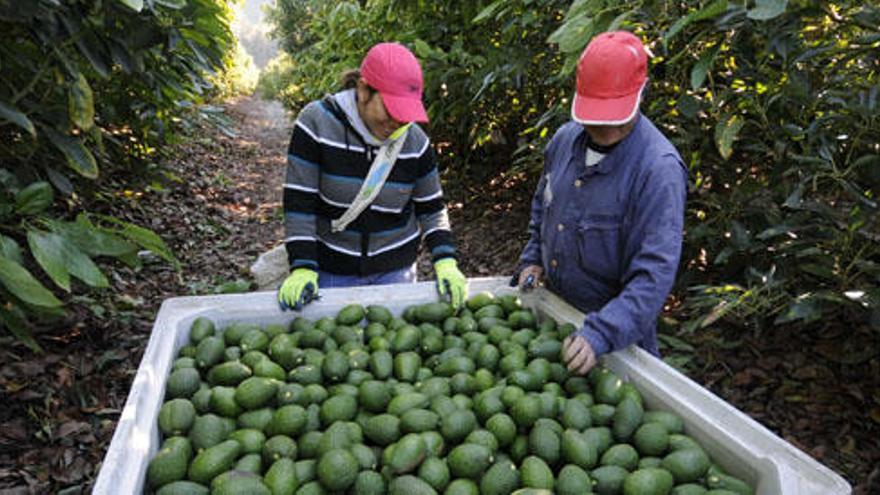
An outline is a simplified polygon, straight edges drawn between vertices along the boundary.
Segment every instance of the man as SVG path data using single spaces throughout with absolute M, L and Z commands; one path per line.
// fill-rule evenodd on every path
M 545 168 L 533 199 L 528 241 L 520 258 L 518 277 L 513 282 L 525 288 L 526 283 L 543 279 L 547 287 L 586 314 L 582 327 L 563 342 L 563 356 L 571 372 L 584 374 L 596 364 L 597 356 L 635 344 L 658 356 L 656 321 L 675 278 L 681 251 L 687 172 L 676 149 L 638 109 L 647 81 L 647 52 L 638 38 L 626 31 L 599 34 L 585 49 L 578 63 L 576 92 L 572 107 L 572 121 L 559 128 L 545 150 Z

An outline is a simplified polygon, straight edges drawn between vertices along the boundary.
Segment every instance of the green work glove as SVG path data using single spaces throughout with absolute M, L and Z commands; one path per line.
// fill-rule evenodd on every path
M 291 309 L 298 311 L 305 305 L 312 301 L 317 296 L 318 288 L 318 275 L 316 271 L 306 268 L 297 268 L 287 277 L 278 292 L 278 299 L 282 310 Z
M 456 260 L 452 258 L 444 258 L 434 263 L 438 289 L 441 296 L 448 296 L 449 300 L 454 308 L 460 308 L 467 297 L 468 290 L 466 277 L 459 271 Z

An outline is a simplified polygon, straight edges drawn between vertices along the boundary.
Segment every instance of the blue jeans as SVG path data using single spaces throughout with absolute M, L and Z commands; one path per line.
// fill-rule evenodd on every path
M 414 262 L 411 266 L 398 270 L 373 274 L 365 276 L 336 274 L 318 270 L 318 284 L 321 289 L 339 287 L 346 287 L 368 285 L 378 285 L 404 283 L 415 283 L 417 274 L 416 265 Z

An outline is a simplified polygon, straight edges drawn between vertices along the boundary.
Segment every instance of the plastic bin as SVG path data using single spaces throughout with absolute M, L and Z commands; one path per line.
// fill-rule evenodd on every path
M 115 495 L 142 493 L 147 465 L 160 444 L 157 417 L 165 393 L 165 380 L 178 350 L 187 343 L 190 324 L 199 316 L 210 318 L 220 327 L 234 321 L 246 321 L 260 324 L 285 323 L 300 315 L 314 319 L 334 314 L 345 305 L 355 301 L 365 305 L 382 303 L 398 315 L 406 306 L 437 300 L 433 282 L 424 283 L 322 290 L 322 299 L 307 306 L 302 313 L 280 312 L 274 291 L 234 295 L 169 298 L 161 306 L 147 347 L 96 482 L 93 493 Z M 661 409 L 675 412 L 685 418 L 685 432 L 694 437 L 724 469 L 755 486 L 759 495 L 842 495 L 851 493 L 851 487 L 842 477 L 774 434 L 743 413 L 658 359 L 638 348 L 631 348 L 603 357 L 603 363 L 632 383 L 641 391 L 647 409 Z M 523 304 L 542 315 L 580 325 L 584 315 L 548 291 L 538 289 L 522 296 Z M 505 278 L 470 279 L 470 293 L 487 290 L 498 294 L 512 292 Z

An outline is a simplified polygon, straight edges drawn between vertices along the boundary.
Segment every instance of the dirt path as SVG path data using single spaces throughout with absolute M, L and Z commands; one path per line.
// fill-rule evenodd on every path
M 174 243 L 173 247 L 182 262 L 189 265 L 191 272 L 189 284 L 194 284 L 194 292 L 203 293 L 205 288 L 249 278 L 248 269 L 257 256 L 280 241 L 282 234 L 281 213 L 281 186 L 285 171 L 287 143 L 292 122 L 280 103 L 248 98 L 241 98 L 228 103 L 227 111 L 234 121 L 235 137 L 229 137 L 210 128 L 204 130 L 211 135 L 182 150 L 183 154 L 174 165 L 185 177 L 186 187 L 173 193 L 185 206 L 184 219 L 170 213 L 153 227 Z
M 37 337 L 47 352 L 34 356 L 13 342 L 0 347 L 0 439 L 0 495 L 39 493 L 87 493 L 96 476 L 150 333 L 154 317 L 163 299 L 178 296 L 250 289 L 248 269 L 258 255 L 278 242 L 282 235 L 280 209 L 287 143 L 292 122 L 280 104 L 244 98 L 228 103 L 227 110 L 235 136 L 226 135 L 213 126 L 203 126 L 192 139 L 175 147 L 163 164 L 160 187 L 146 187 L 133 191 L 127 203 L 114 204 L 112 214 L 150 228 L 163 237 L 182 265 L 178 273 L 167 264 L 146 256 L 143 267 L 136 271 L 119 264 L 104 267 L 113 288 L 76 297 L 68 303 L 68 318 L 37 331 Z

